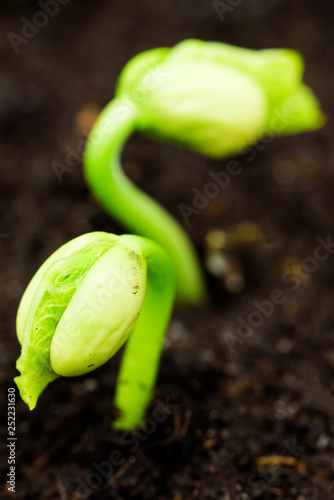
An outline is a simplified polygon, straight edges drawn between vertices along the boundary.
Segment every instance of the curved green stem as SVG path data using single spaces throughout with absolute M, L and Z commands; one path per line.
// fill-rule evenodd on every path
M 121 168 L 119 159 L 124 143 L 136 127 L 136 108 L 130 101 L 126 100 L 115 99 L 103 110 L 92 131 L 87 143 L 85 155 L 85 174 L 88 183 L 99 201 L 110 214 L 132 231 L 157 241 L 167 250 L 172 259 L 176 278 L 178 302 L 187 304 L 201 302 L 206 296 L 205 287 L 200 265 L 191 243 L 181 227 L 161 206 L 133 185 L 125 175 Z
M 130 430 L 141 425 L 146 408 L 152 397 L 152 391 L 156 378 L 164 338 L 170 317 L 174 299 L 174 279 L 170 260 L 166 252 L 157 244 L 145 238 L 125 235 L 120 237 L 120 241 L 131 246 L 143 256 L 147 264 L 147 282 L 145 296 L 141 311 L 125 348 L 118 377 L 115 399 L 115 403 L 121 412 L 121 417 L 113 423 L 114 428 L 126 430 Z

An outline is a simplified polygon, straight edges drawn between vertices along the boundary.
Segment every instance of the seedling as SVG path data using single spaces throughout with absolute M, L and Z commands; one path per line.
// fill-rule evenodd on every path
M 164 336 L 171 313 L 174 296 L 174 282 L 173 269 L 168 255 L 158 244 L 142 237 L 125 235 L 119 236 L 102 232 L 95 232 L 81 236 L 65 244 L 50 256 L 34 276 L 22 297 L 17 316 L 17 334 L 23 351 L 16 365 L 21 374 L 15 380 L 23 400 L 33 409 L 40 395 L 48 384 L 60 376 L 70 377 L 89 373 L 109 360 L 128 339 L 122 361 L 117 383 L 115 403 L 120 412 L 120 417 L 114 424 L 115 428 L 130 429 L 140 425 L 147 405 L 151 398 Z
M 136 56 L 126 65 L 119 78 L 115 97 L 106 107 L 95 124 L 87 143 L 85 158 L 85 171 L 87 180 L 96 197 L 111 215 L 134 233 L 146 236 L 158 242 L 169 252 L 174 266 L 177 286 L 177 300 L 182 303 L 197 303 L 203 301 L 206 294 L 202 272 L 192 245 L 181 227 L 162 207 L 135 187 L 125 176 L 120 165 L 120 156 L 126 140 L 136 130 L 158 139 L 172 142 L 209 157 L 219 159 L 241 152 L 263 135 L 286 134 L 316 129 L 325 122 L 318 103 L 311 90 L 302 83 L 303 59 L 299 53 L 289 49 L 272 49 L 256 51 L 231 46 L 219 43 L 210 43 L 197 40 L 187 40 L 172 48 L 161 48 L 150 50 Z
M 151 397 L 164 335 L 170 315 L 174 298 L 175 276 L 177 300 L 182 303 L 197 303 L 203 301 L 206 295 L 203 277 L 194 249 L 181 227 L 163 208 L 131 184 L 121 170 L 120 155 L 126 139 L 135 130 L 181 145 L 212 158 L 223 158 L 243 150 L 264 133 L 288 133 L 314 129 L 322 125 L 323 118 L 314 95 L 302 82 L 302 58 L 298 53 L 288 50 L 251 51 L 220 44 L 188 40 L 171 49 L 163 48 L 144 52 L 130 61 L 121 74 L 114 99 L 103 111 L 89 138 L 85 158 L 86 177 L 97 197 L 110 213 L 130 229 L 153 240 L 137 236 L 118 236 L 100 232 L 83 235 L 62 246 L 43 264 L 30 283 L 22 299 L 17 316 L 17 333 L 23 350 L 16 366 L 22 375 L 15 379 L 23 399 L 33 410 L 39 396 L 49 383 L 60 376 L 74 376 L 88 373 L 109 360 L 131 335 L 127 343 L 117 383 L 115 402 L 122 415 L 114 427 L 130 430 L 141 424 L 145 409 Z

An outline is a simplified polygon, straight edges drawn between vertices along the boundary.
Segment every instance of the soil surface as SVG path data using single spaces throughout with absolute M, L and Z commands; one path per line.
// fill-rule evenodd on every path
M 315 90 L 329 119 L 322 131 L 290 137 L 268 138 L 237 159 L 243 171 L 186 225 L 179 210 L 179 203 L 192 204 L 194 187 L 201 191 L 210 179 L 209 173 L 225 170 L 227 161 L 214 161 L 134 135 L 125 148 L 123 162 L 128 175 L 178 219 L 194 242 L 206 271 L 212 301 L 207 307 L 175 310 L 164 347 L 154 399 L 148 410 L 144 429 L 132 436 L 111 430 L 112 402 L 120 355 L 88 376 L 57 380 L 48 387 L 32 413 L 16 394 L 16 493 L 11 493 L 3 480 L 0 498 L 36 500 L 71 499 L 237 500 L 264 499 L 327 500 L 334 496 L 334 339 L 334 253 L 329 241 L 334 240 L 333 89 L 333 14 L 331 2 L 258 0 L 224 3 L 229 7 L 221 20 L 211 0 L 109 1 L 72 0 L 60 6 L 58 13 L 16 47 L 16 54 L 7 33 L 21 34 L 26 18 L 31 21 L 40 6 L 22 2 L 14 8 L 9 1 L 0 7 L 0 109 L 1 205 L 0 250 L 1 259 L 0 306 L 2 322 L 0 344 L 2 479 L 9 473 L 7 438 L 7 394 L 16 374 L 15 363 L 20 351 L 15 332 L 15 317 L 20 298 L 34 272 L 53 251 L 71 238 L 93 230 L 124 232 L 96 203 L 85 185 L 80 161 L 59 181 L 52 166 L 54 162 L 64 163 L 69 147 L 76 151 L 97 112 L 113 97 L 114 85 L 121 68 L 136 53 L 157 46 L 170 46 L 189 36 L 255 48 L 290 47 L 301 51 L 306 61 L 305 81 Z M 211 248 L 225 233 L 239 234 L 239 240 L 255 240 L 237 244 L 229 251 Z M 219 266 L 223 259 L 227 266 L 224 277 Z

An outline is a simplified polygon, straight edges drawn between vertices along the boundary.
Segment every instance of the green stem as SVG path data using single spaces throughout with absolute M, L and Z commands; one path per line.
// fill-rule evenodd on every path
M 178 302 L 186 304 L 198 303 L 204 300 L 206 295 L 205 287 L 200 265 L 191 243 L 181 227 L 161 206 L 133 185 L 125 175 L 120 166 L 119 158 L 125 142 L 136 127 L 137 112 L 135 107 L 131 101 L 116 99 L 106 106 L 96 123 L 87 142 L 85 157 L 85 174 L 88 183 L 101 205 L 117 220 L 132 231 L 152 239 L 161 244 L 169 253 L 173 263 L 176 280 Z
M 125 348 L 118 377 L 115 399 L 115 404 L 121 412 L 121 416 L 113 425 L 115 429 L 131 430 L 141 425 L 146 408 L 152 397 L 152 392 L 156 377 L 165 334 L 171 314 L 174 298 L 174 283 L 173 272 L 170 260 L 166 252 L 157 244 L 145 238 L 126 235 L 120 237 L 120 241 L 131 246 L 142 255 L 147 264 L 147 282 L 145 296 L 141 311 Z

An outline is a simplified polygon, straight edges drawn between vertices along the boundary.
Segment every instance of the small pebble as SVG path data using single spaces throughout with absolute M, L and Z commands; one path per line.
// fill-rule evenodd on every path
M 203 351 L 202 356 L 203 360 L 209 362 L 211 362 L 215 360 L 216 358 L 215 352 L 214 351 L 210 349 L 207 349 Z
M 284 161 L 274 162 L 272 166 L 273 176 L 277 183 L 282 185 L 291 184 L 298 176 L 298 172 L 295 164 L 290 161 Z
M 321 433 L 317 441 L 317 447 L 320 449 L 324 449 L 328 446 L 330 439 L 330 438 L 328 435 Z
M 214 409 L 210 411 L 210 418 L 214 420 L 218 419 L 220 416 L 220 412 L 216 409 Z
M 290 402 L 287 406 L 287 410 L 290 415 L 295 415 L 298 411 L 300 407 L 299 403 L 294 401 L 295 402 Z
M 209 428 L 206 432 L 206 436 L 209 438 L 213 438 L 215 435 L 215 430 L 210 428 L 210 430 Z
M 98 386 L 98 382 L 96 379 L 92 378 L 89 378 L 85 380 L 83 384 L 85 390 L 91 392 L 95 391 L 96 390 Z
M 286 338 L 282 338 L 278 343 L 277 348 L 281 353 L 286 354 L 290 352 L 293 348 L 293 342 L 290 340 Z
M 76 126 L 77 130 L 81 132 L 83 135 L 87 136 L 91 130 L 101 111 L 101 109 L 96 104 L 92 103 L 88 103 L 79 111 L 76 117 Z
M 279 408 L 278 410 L 277 408 L 275 413 L 276 419 L 280 420 L 284 420 L 286 417 L 286 411 L 283 409 Z

